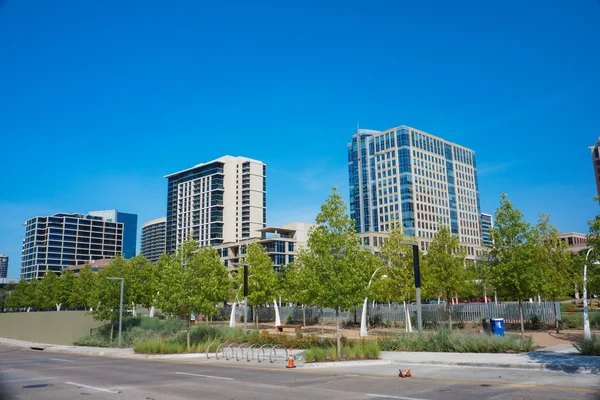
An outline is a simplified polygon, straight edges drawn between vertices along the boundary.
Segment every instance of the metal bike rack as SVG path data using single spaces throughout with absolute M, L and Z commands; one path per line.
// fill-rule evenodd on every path
M 222 347 L 228 344 L 227 342 L 223 343 L 222 343 L 217 347 L 216 352 L 216 357 L 217 361 L 220 357 L 219 356 L 219 352 L 222 351 L 221 359 L 225 357 L 225 351 Z
M 265 360 L 266 360 L 266 356 L 264 348 L 271 346 L 268 344 L 263 344 L 259 349 L 257 353 L 257 359 L 259 363 Z M 261 361 L 261 352 L 263 357 Z
M 269 358 L 271 363 L 273 363 L 276 361 L 273 359 L 273 355 L 277 356 L 276 355 L 276 350 L 277 348 L 281 348 L 285 350 L 286 354 L 286 360 L 289 356 L 289 352 L 287 348 L 285 346 L 281 345 L 276 345 L 271 348 L 271 349 Z
M 224 354 L 225 352 L 225 359 L 228 360 L 231 358 L 233 358 L 233 347 L 230 347 L 233 345 L 228 345 L 223 352 Z M 228 357 L 228 355 L 227 350 L 231 350 L 231 357 Z
M 254 352 L 253 347 L 257 345 L 253 344 L 247 349 L 247 354 L 246 358 L 249 363 L 254 357 Z M 252 355 L 252 357 L 249 356 Z
M 237 347 L 235 352 L 236 360 L 239 361 L 240 361 L 240 359 L 238 355 L 238 350 L 242 351 L 241 352 L 241 358 L 244 358 L 244 351 L 243 353 L 244 348 L 241 346 L 248 345 L 248 343 L 242 343 Z
M 209 351 L 211 347 L 212 347 L 214 343 L 212 343 L 207 347 L 206 351 L 206 355 L 207 359 L 210 359 L 209 355 Z M 217 354 L 217 360 L 218 358 L 218 352 Z

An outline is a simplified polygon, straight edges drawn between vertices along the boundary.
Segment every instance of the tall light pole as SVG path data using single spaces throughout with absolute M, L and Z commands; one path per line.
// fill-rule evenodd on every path
M 593 249 L 591 247 L 586 254 L 586 260 L 584 265 L 583 284 L 583 293 L 584 315 L 584 339 L 588 340 L 591 339 L 591 334 L 589 320 L 587 301 L 587 290 L 586 286 L 587 274 L 587 270 L 588 258 Z
M 368 335 L 367 331 L 366 320 L 367 308 L 367 304 L 368 296 L 366 296 L 364 302 L 363 307 L 361 315 L 360 336 L 363 337 Z M 375 275 L 380 269 L 385 268 L 389 268 L 389 266 L 383 266 L 378 268 L 377 268 L 372 275 L 370 280 L 367 286 L 367 290 L 368 290 L 375 276 Z
M 247 335 L 248 329 L 247 319 L 248 309 L 248 264 L 243 264 L 244 270 L 244 334 Z
M 420 290 L 421 284 L 420 273 L 419 254 L 419 250 L 418 243 L 414 242 L 400 242 L 400 244 L 405 245 L 411 245 L 413 249 L 413 257 L 414 275 L 416 292 L 417 308 L 418 332 L 420 336 L 422 333 L 422 312 Z
M 120 298 L 119 319 L 119 333 L 118 346 L 121 347 L 122 337 L 122 318 L 123 312 L 122 314 L 123 304 L 123 294 L 124 282 L 124 278 L 114 277 L 108 277 L 105 279 L 112 280 L 119 280 L 121 281 L 120 292 Z

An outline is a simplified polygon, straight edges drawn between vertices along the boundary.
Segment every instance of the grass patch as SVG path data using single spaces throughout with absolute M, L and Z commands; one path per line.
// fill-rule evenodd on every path
M 351 342 L 341 347 L 341 357 L 338 357 L 337 352 L 337 347 L 332 345 L 325 347 L 312 347 L 306 350 L 303 356 L 306 363 L 315 362 L 330 361 L 351 360 L 378 359 L 380 355 L 380 348 L 377 341 L 362 341 L 358 342 Z
M 433 333 L 425 333 L 421 335 L 410 333 L 378 339 L 382 350 L 387 351 L 444 352 L 475 353 L 514 353 L 527 352 L 533 350 L 533 339 L 529 336 L 522 339 L 519 335 L 493 336 L 482 334 L 477 334 L 455 333 L 444 327 L 439 329 Z
M 572 345 L 583 355 L 600 356 L 600 335 L 593 334 L 590 339 L 586 339 L 582 338 L 577 342 Z

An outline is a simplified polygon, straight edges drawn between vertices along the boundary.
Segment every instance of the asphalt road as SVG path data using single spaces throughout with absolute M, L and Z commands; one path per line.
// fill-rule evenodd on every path
M 148 400 L 171 399 L 344 399 L 353 400 L 364 399 L 448 400 L 494 399 L 600 399 L 600 376 L 592 374 L 572 375 L 562 372 L 454 367 L 411 366 L 412 378 L 397 378 L 397 366 L 389 365 L 335 369 L 304 369 L 286 370 L 283 362 L 259 366 L 255 363 L 242 363 L 234 364 L 217 361 L 161 361 L 105 358 L 0 347 L 0 399 L 78 399 L 84 397 L 99 399 L 137 399 Z

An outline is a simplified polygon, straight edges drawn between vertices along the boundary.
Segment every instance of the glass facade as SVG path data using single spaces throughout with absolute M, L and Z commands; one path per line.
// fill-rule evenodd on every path
M 372 232 L 388 232 L 396 223 L 401 223 L 405 234 L 424 239 L 420 245 L 425 251 L 441 225 L 447 225 L 465 248 L 468 256 L 475 256 L 482 243 L 479 222 L 479 199 L 475 155 L 471 150 L 407 126 L 401 126 L 385 131 L 358 130 L 348 145 L 348 162 L 351 217 L 356 221 L 357 233 Z
M 489 248 L 493 247 L 493 242 L 491 234 L 491 228 L 493 228 L 493 220 L 492 215 L 483 213 L 481 215 L 481 223 L 482 243 L 484 247 Z
M 146 223 L 142 226 L 141 241 L 141 254 L 147 259 L 155 263 L 165 251 L 166 227 L 166 218 L 158 218 L 160 219 L 153 220 Z
M 0 255 L 0 279 L 3 278 L 7 278 L 8 270 L 9 257 L 5 255 L 1 254 Z
M 60 213 L 51 216 L 41 217 L 34 217 L 26 222 L 26 230 L 22 253 L 21 276 L 28 280 L 42 278 L 48 270 L 59 272 L 64 268 L 90 261 L 114 257 L 123 252 L 123 224 L 118 222 L 106 221 L 101 217 L 81 214 L 66 214 Z

